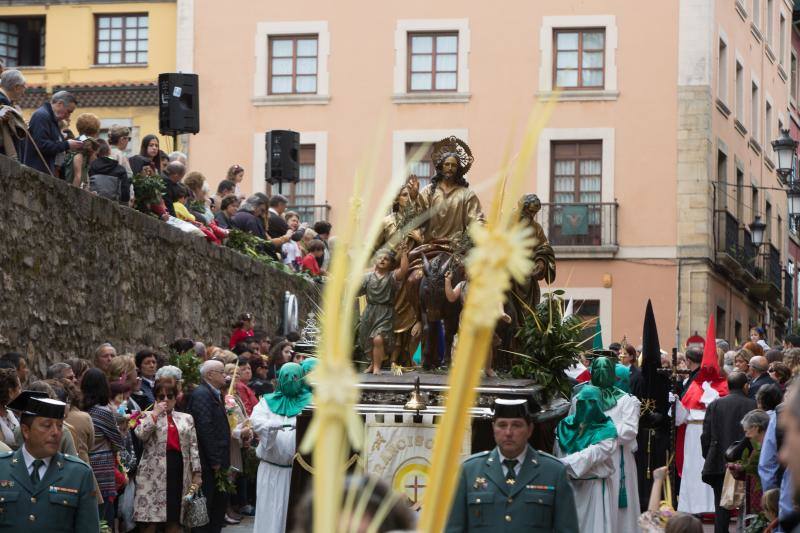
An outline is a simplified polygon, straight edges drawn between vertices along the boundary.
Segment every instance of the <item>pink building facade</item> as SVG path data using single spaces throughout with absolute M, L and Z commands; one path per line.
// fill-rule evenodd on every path
M 468 142 L 477 160 L 467 178 L 488 207 L 496 174 L 507 152 L 517 148 L 527 116 L 537 99 L 557 99 L 554 113 L 540 136 L 526 190 L 537 194 L 543 203 L 540 220 L 557 252 L 558 275 L 554 285 L 578 302 L 582 315 L 600 317 L 604 344 L 623 339 L 639 344 L 645 303 L 652 298 L 664 348 L 680 345 L 695 331 L 703 332 L 711 313 L 719 320 L 717 336 L 742 341 L 750 325 L 767 324 L 774 337 L 786 326 L 782 278 L 787 259 L 786 194 L 762 188 L 778 186 L 769 141 L 789 123 L 789 76 L 792 6 L 785 0 L 744 0 L 728 3 L 699 0 L 653 3 L 646 10 L 623 0 L 510 2 L 502 6 L 411 0 L 402 4 L 318 1 L 280 5 L 230 0 L 223 11 L 206 2 L 183 2 L 184 14 L 192 17 L 192 49 L 178 47 L 179 63 L 200 75 L 202 132 L 189 140 L 191 166 L 204 171 L 213 184 L 223 178 L 228 167 L 236 162 L 246 167 L 245 192 L 270 191 L 264 180 L 264 131 L 285 128 L 300 132 L 301 181 L 283 190 L 309 221 L 326 218 L 336 225 L 346 211 L 355 171 L 374 144 L 378 149 L 379 171 L 370 179 L 379 184 L 391 175 L 409 171 L 427 179 L 433 169 L 424 156 L 431 142 L 453 134 Z M 754 251 L 747 225 L 757 213 L 769 219 L 769 243 Z

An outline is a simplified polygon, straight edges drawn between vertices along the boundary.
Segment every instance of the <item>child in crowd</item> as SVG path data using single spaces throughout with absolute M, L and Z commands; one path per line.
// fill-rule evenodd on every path
M 321 240 L 313 240 L 308 245 L 308 254 L 301 260 L 301 267 L 303 272 L 308 272 L 313 276 L 323 276 L 328 274 L 325 270 L 320 268 L 317 259 L 324 257 L 325 247 Z
M 300 219 L 298 213 L 292 211 L 288 211 L 283 215 L 289 227 L 294 233 L 291 239 L 282 245 L 281 250 L 282 262 L 297 271 L 301 268 L 300 264 L 303 253 L 298 243 L 302 238 L 303 234 L 300 230 Z
M 253 337 L 254 335 L 253 327 L 254 323 L 252 314 L 248 313 L 241 313 L 234 324 L 229 343 L 230 350 L 233 350 L 239 342 L 244 340 L 249 337 Z
M 189 196 L 189 191 L 187 187 L 181 183 L 175 184 L 175 201 L 173 204 L 174 210 L 177 217 L 182 220 L 191 222 L 195 222 L 196 220 L 195 216 L 190 213 L 187 207 L 187 204 Z

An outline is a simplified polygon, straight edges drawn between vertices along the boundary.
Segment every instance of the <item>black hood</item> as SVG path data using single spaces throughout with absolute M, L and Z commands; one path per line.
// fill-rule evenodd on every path
M 118 175 L 118 168 L 123 170 L 125 172 L 123 167 L 119 164 L 117 160 L 106 157 L 98 157 L 89 165 L 89 175 L 91 176 L 96 174 L 111 175 Z

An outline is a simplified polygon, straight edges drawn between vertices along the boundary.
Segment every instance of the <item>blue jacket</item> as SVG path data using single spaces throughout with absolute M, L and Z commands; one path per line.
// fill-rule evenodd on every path
M 25 165 L 45 173 L 54 172 L 56 155 L 69 149 L 69 144 L 64 138 L 59 127 L 57 119 L 49 102 L 45 102 L 42 106 L 35 111 L 31 117 L 29 124 L 29 130 L 48 166 L 43 164 L 36 150 L 27 138 L 21 143 L 21 159 Z

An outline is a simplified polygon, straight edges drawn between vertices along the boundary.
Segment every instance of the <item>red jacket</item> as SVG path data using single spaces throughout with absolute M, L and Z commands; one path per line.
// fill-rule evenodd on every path
M 251 415 L 253 409 L 258 402 L 258 399 L 255 394 L 249 386 L 241 381 L 237 380 L 235 384 L 236 391 L 245 408 L 247 416 Z
M 233 330 L 230 339 L 229 343 L 229 347 L 232 351 L 235 348 L 236 344 L 246 338 L 254 335 L 254 331 L 251 329 L 246 331 L 239 328 Z

